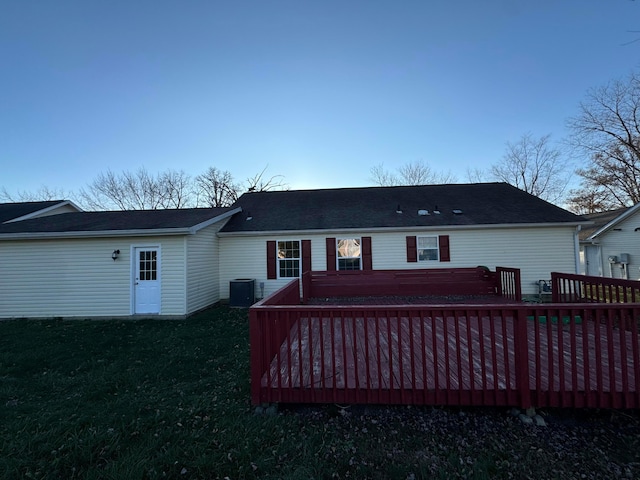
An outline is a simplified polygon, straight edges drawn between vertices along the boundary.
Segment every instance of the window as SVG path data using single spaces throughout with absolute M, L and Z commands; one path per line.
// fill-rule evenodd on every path
M 418 261 L 438 261 L 439 252 L 438 243 L 438 236 L 426 236 L 424 237 L 417 237 L 417 247 Z
M 360 239 L 337 239 L 337 248 L 338 270 L 361 270 L 361 246 Z
M 154 249 L 149 251 L 140 251 L 139 256 L 139 280 L 146 281 L 152 281 L 157 280 L 157 253 Z
M 407 262 L 425 262 L 430 261 L 451 262 L 449 235 L 439 235 L 437 236 L 426 236 L 422 237 L 410 236 L 406 236 L 406 244 Z
M 300 265 L 301 257 L 300 242 L 296 240 L 292 241 L 278 241 L 277 244 L 278 274 L 279 278 L 283 278 L 300 277 Z

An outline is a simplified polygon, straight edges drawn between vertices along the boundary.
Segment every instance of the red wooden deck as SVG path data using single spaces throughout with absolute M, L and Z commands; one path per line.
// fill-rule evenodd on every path
M 303 318 L 295 323 L 262 378 L 261 385 L 273 389 L 324 389 L 411 390 L 441 391 L 441 397 L 469 398 L 469 404 L 477 396 L 495 396 L 493 403 L 504 403 L 510 393 L 517 390 L 513 317 L 462 317 L 438 318 Z M 534 386 L 539 397 L 560 395 L 575 390 L 582 392 L 636 392 L 636 372 L 614 363 L 622 351 L 632 352 L 638 349 L 638 336 L 629 331 L 609 337 L 606 325 L 589 322 L 571 326 L 531 319 L 527 322 L 529 385 Z M 587 371 L 576 369 L 576 365 L 587 365 Z M 562 352 L 560 359 L 553 352 Z M 549 334 L 540 336 L 540 330 Z
M 496 405 L 530 407 L 640 408 L 640 303 L 566 303 L 544 304 L 503 303 L 451 304 L 415 304 L 391 305 L 379 297 L 374 298 L 376 305 L 354 304 L 343 298 L 338 306 L 324 299 L 319 305 L 300 305 L 298 282 L 294 281 L 250 309 L 252 403 L 366 403 L 448 405 Z M 571 284 L 572 291 L 582 292 L 584 286 Z

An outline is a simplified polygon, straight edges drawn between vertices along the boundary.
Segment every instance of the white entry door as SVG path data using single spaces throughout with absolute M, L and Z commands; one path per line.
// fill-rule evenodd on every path
M 135 263 L 133 284 L 134 298 L 134 314 L 153 314 L 160 313 L 161 295 L 159 268 L 160 267 L 159 248 L 155 247 L 135 247 Z
M 593 276 L 603 276 L 602 267 L 600 257 L 600 247 L 593 245 L 586 245 L 585 248 L 586 274 Z

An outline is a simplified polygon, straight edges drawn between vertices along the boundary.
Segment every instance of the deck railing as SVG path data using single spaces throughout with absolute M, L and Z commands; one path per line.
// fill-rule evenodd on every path
M 302 280 L 303 292 L 302 296 L 304 301 L 312 297 L 378 296 L 405 295 L 503 295 L 516 301 L 521 300 L 520 270 L 500 267 L 494 272 L 485 267 L 474 267 L 472 268 L 447 268 L 425 269 L 352 271 L 310 271 L 303 274 Z
M 640 350 L 638 331 L 640 304 L 505 305 L 377 306 L 325 306 L 277 305 L 267 298 L 250 309 L 252 403 L 379 403 L 396 404 L 536 406 L 612 408 L 640 408 Z M 292 300 L 298 286 L 293 281 L 279 298 Z
M 570 274 L 553 272 L 551 276 L 552 288 L 552 302 L 573 303 L 578 302 L 591 303 L 640 303 L 640 281 L 609 278 L 604 277 Z
M 517 302 L 523 301 L 522 300 L 521 277 L 520 270 L 515 268 L 500 267 L 496 267 L 497 287 L 497 294 L 507 299 Z

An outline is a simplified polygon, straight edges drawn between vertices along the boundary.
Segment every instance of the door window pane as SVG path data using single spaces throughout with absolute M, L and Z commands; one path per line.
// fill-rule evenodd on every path
M 139 251 L 139 279 L 149 281 L 153 280 L 157 280 L 157 251 Z

